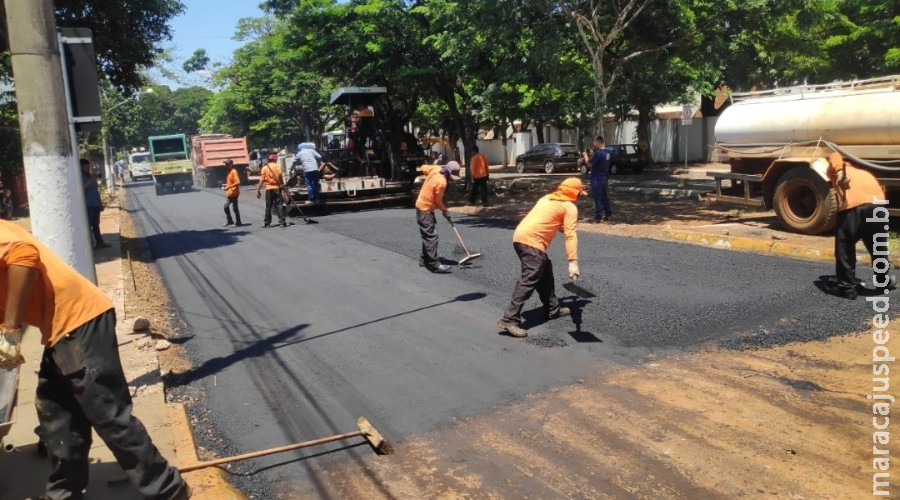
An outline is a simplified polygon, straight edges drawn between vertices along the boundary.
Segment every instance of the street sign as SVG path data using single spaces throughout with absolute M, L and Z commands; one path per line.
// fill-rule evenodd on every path
M 683 105 L 682 116 L 681 121 L 682 125 L 691 125 L 694 112 L 692 105 L 688 104 Z

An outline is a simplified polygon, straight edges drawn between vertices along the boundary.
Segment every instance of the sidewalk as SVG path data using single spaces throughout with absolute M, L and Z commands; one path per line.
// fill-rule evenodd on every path
M 196 449 L 187 415 L 182 405 L 166 403 L 156 351 L 140 351 L 141 339 L 149 337 L 146 333 L 131 332 L 134 318 L 125 318 L 124 291 L 119 231 L 119 207 L 109 205 L 101 216 L 101 230 L 110 248 L 95 251 L 96 271 L 99 286 L 114 303 L 118 320 L 117 329 L 120 357 L 133 395 L 134 413 L 146 427 L 154 443 L 169 462 L 177 466 L 197 462 Z M 15 449 L 10 452 L 0 452 L 0 500 L 19 500 L 42 495 L 49 472 L 49 460 L 37 454 L 37 437 L 33 431 L 38 426 L 34 402 L 38 368 L 43 349 L 38 330 L 29 327 L 23 339 L 23 354 L 26 360 L 20 371 L 16 420 L 8 436 Z M 143 498 L 128 481 L 109 450 L 95 433 L 90 455 L 90 483 L 84 498 L 88 500 L 129 500 Z M 207 468 L 183 475 L 193 490 L 193 499 L 241 499 L 247 498 L 228 483 L 226 474 L 219 468 Z M 30 221 L 26 218 L 15 221 L 30 230 Z

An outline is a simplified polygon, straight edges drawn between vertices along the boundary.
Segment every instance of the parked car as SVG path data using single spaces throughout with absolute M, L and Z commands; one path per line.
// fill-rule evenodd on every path
M 578 171 L 578 161 L 580 157 L 580 153 L 574 144 L 562 143 L 545 143 L 535 145 L 528 151 L 516 157 L 515 168 L 518 173 L 522 173 L 530 169 L 539 169 L 546 173 L 553 173 L 558 171 L 567 170 Z
M 607 145 L 606 149 L 610 152 L 609 175 L 617 175 L 625 170 L 629 170 L 637 174 L 642 173 L 645 166 L 650 165 L 650 158 L 648 153 L 640 150 L 636 144 L 618 144 L 614 145 Z M 586 165 L 581 165 L 581 173 L 586 174 L 588 170 Z

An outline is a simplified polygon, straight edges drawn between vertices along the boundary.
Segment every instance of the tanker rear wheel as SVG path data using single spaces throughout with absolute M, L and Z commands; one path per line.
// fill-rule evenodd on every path
M 776 214 L 783 226 L 790 230 L 801 234 L 816 235 L 827 233 L 834 229 L 836 222 L 839 205 L 836 192 L 817 174 L 811 170 L 803 168 L 794 168 L 783 175 L 779 180 L 776 187 L 773 200 L 774 209 Z

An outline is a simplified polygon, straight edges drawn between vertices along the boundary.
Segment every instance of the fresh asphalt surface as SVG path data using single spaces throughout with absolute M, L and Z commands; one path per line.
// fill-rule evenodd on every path
M 577 301 L 560 286 L 568 278 L 561 234 L 551 248 L 559 297 L 575 309 L 574 317 L 544 322 L 536 295 L 525 307 L 529 339 L 521 340 L 497 334 L 496 322 L 509 298 L 519 267 L 511 242 L 513 223 L 460 216 L 454 220 L 471 251 L 483 253 L 483 257 L 449 275 L 434 275 L 417 266 L 420 241 L 413 208 L 401 208 L 311 216 L 320 223 L 308 226 L 297 216 L 289 228 L 262 228 L 263 204 L 247 186 L 240 197 L 244 227 L 224 229 L 223 192 L 209 189 L 156 197 L 151 183 L 128 184 L 125 205 L 135 216 L 186 327 L 181 339 L 195 368 L 174 385 L 204 389 L 213 439 L 195 429 L 199 444 L 223 457 L 355 430 L 356 417 L 365 416 L 394 443 L 554 387 L 565 385 L 619 363 L 638 363 L 647 352 L 663 353 L 726 341 L 726 345 L 781 343 L 863 330 L 873 311 L 863 299 L 853 302 L 823 294 L 813 282 L 833 273 L 833 265 L 715 250 L 702 247 L 579 232 L 580 282 L 596 291 L 598 299 Z M 259 498 L 271 497 L 273 483 L 293 483 L 315 492 L 319 479 L 316 464 L 370 453 L 355 440 L 240 463 L 233 468 L 236 485 Z M 463 256 L 447 223 L 439 216 L 440 250 L 447 263 Z

